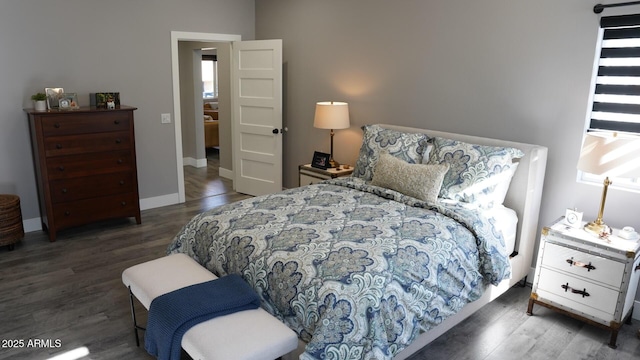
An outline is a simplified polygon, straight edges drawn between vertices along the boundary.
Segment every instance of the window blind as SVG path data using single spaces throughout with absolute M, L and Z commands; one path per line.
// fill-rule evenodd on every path
M 593 130 L 607 130 L 640 133 L 640 14 L 636 15 L 629 15 L 602 17 L 600 25 L 603 31 L 598 67 L 589 128 Z

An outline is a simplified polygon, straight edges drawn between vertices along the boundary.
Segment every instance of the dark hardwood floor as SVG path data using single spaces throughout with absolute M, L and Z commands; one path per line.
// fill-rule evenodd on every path
M 207 166 L 200 168 L 189 166 L 184 166 L 185 190 L 185 197 L 186 201 L 194 200 L 203 198 L 233 192 L 232 180 L 226 179 L 219 176 L 219 168 L 220 164 L 219 155 L 219 150 L 216 148 L 206 148 Z
M 31 232 L 10 252 L 4 246 L 0 250 L 0 359 L 47 359 L 54 355 L 84 347 L 90 353 L 81 359 L 152 359 L 142 348 L 136 347 L 132 329 L 128 293 L 121 281 L 121 272 L 129 266 L 165 255 L 165 249 L 172 238 L 193 215 L 212 207 L 246 198 L 246 195 L 227 192 L 175 205 L 142 211 L 142 225 L 136 225 L 133 218 L 103 222 L 60 232 L 56 242 L 50 243 L 44 232 Z M 413 356 L 412 360 L 470 359 L 640 359 L 640 341 L 635 337 L 640 321 L 623 327 L 618 338 L 618 349 L 613 350 L 606 345 L 609 334 L 605 331 L 536 306 L 532 318 L 525 315 L 530 288 L 514 288 Z M 136 302 L 140 322 L 146 322 L 146 311 Z M 199 184 L 196 180 L 190 179 L 186 184 Z M 200 183 L 200 191 L 208 186 Z

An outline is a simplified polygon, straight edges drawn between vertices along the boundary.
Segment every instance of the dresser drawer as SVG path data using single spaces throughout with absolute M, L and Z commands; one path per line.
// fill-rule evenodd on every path
M 133 171 L 109 174 L 89 176 L 76 178 L 55 180 L 50 182 L 50 189 L 53 203 L 59 203 L 109 195 L 125 193 L 135 191 L 134 176 Z
M 121 150 L 125 150 L 130 148 L 132 143 L 130 133 L 126 131 L 114 132 L 96 133 L 81 135 L 55 136 L 45 138 L 44 141 L 45 154 L 47 157 L 80 154 L 95 152 Z
M 58 204 L 53 211 L 54 219 L 58 228 L 65 228 L 105 219 L 124 217 L 132 217 L 136 216 L 138 207 L 137 198 L 134 193 L 127 193 L 123 194 L 113 195 Z
M 52 180 L 111 173 L 118 172 L 131 171 L 134 167 L 134 163 L 130 151 L 117 151 L 113 152 L 97 153 L 50 158 L 47 162 L 47 168 L 49 179 Z
M 42 132 L 45 137 L 76 134 L 82 134 L 99 132 L 122 131 L 129 130 L 131 120 L 128 112 L 109 112 L 105 111 L 88 114 L 84 113 L 63 113 L 47 117 L 42 119 Z
M 540 274 L 538 282 L 538 295 L 543 296 L 548 293 L 551 300 L 570 308 L 579 310 L 585 313 L 602 318 L 606 313 L 609 319 L 613 319 L 618 299 L 619 292 L 606 287 L 589 282 L 582 279 L 554 271 L 546 268 L 542 268 Z M 584 295 L 578 292 L 581 291 L 587 292 Z
M 542 261 L 542 266 L 553 268 L 579 276 L 591 281 L 601 282 L 612 286 L 616 288 L 620 288 L 623 278 L 625 265 L 622 263 L 584 252 L 547 242 L 544 251 L 544 257 Z

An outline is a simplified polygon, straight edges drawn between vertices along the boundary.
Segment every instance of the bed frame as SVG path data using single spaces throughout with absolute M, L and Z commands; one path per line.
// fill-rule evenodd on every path
M 523 151 L 525 155 L 520 159 L 518 168 L 512 180 L 504 205 L 516 211 L 519 220 L 515 245 L 515 250 L 510 259 L 512 267 L 512 277 L 501 282 L 498 286 L 490 285 L 481 298 L 463 307 L 460 312 L 448 318 L 441 324 L 416 338 L 413 343 L 398 354 L 393 360 L 405 359 L 419 350 L 496 298 L 521 281 L 525 281 L 532 267 L 538 228 L 538 220 L 548 151 L 546 147 L 522 143 L 445 132 L 383 124 L 379 124 L 381 127 L 405 132 L 422 133 L 481 145 L 504 146 L 517 148 Z M 304 350 L 304 343 L 300 340 L 298 350 L 287 355 L 282 359 L 296 359 Z

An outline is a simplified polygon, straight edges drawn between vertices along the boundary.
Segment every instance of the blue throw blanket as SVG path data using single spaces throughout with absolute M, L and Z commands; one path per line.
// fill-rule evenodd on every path
M 239 275 L 233 274 L 221 278 L 207 282 L 188 286 L 160 296 L 154 299 L 150 306 L 145 337 L 145 348 L 149 354 L 156 356 L 159 360 L 172 359 L 180 359 L 182 337 L 191 327 L 215 317 L 250 309 L 256 309 L 261 305 L 258 295 Z

